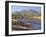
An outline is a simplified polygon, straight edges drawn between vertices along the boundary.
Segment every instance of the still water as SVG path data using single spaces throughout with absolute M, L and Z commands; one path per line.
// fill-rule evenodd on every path
M 17 20 L 23 22 L 25 24 L 23 25 L 31 24 L 31 26 L 30 27 L 34 30 L 40 30 L 41 28 L 41 22 L 36 21 L 32 21 L 30 22 L 26 19 L 20 19 L 22 20 Z

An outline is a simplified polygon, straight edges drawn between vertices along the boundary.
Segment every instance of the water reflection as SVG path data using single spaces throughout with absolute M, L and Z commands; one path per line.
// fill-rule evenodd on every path
M 21 19 L 17 20 L 13 20 L 18 23 L 15 23 L 14 27 L 12 28 L 15 30 L 40 30 L 41 28 L 41 22 L 35 20 L 35 21 L 30 19 L 30 22 L 28 18 L 28 20 L 26 19 Z

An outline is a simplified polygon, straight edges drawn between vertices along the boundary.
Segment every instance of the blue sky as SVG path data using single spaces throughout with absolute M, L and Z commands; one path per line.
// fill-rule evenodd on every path
M 11 8 L 12 8 L 11 11 L 13 12 L 18 11 L 18 12 L 22 10 L 29 10 L 30 9 L 35 10 L 41 12 L 41 7 L 31 6 L 20 6 L 12 5 Z

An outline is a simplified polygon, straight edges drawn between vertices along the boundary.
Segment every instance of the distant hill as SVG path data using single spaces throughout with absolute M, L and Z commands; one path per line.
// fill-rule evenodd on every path
M 16 15 L 20 13 L 21 14 L 26 14 L 24 13 L 28 14 L 37 15 L 41 15 L 41 12 L 39 12 L 35 10 L 30 9 L 28 10 L 23 10 L 19 12 L 16 12 L 18 11 L 11 13 L 15 15 Z

